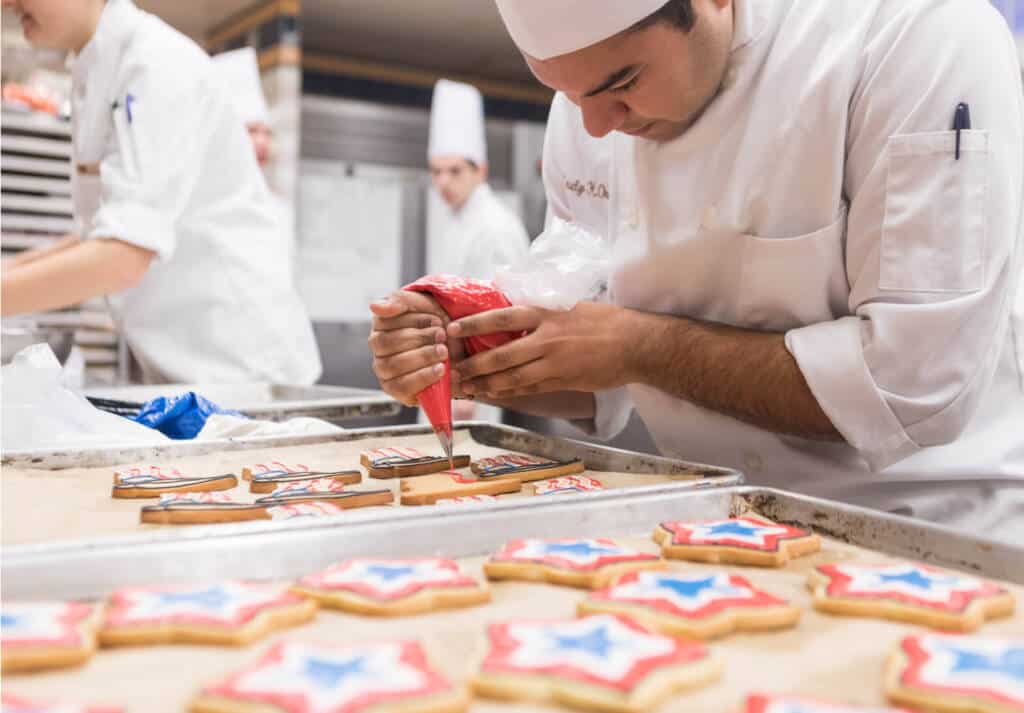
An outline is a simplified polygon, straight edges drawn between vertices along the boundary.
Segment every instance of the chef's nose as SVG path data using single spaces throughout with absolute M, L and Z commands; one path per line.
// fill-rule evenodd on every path
M 590 135 L 596 138 L 600 138 L 616 130 L 624 124 L 628 115 L 629 111 L 625 104 L 612 97 L 599 95 L 592 97 L 582 97 L 579 101 L 579 105 L 583 114 L 584 127 Z

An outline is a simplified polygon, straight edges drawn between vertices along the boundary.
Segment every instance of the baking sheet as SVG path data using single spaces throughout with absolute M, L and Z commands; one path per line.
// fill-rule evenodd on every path
M 241 468 L 275 460 L 291 466 L 302 464 L 313 470 L 362 469 L 364 482 L 349 489 L 393 489 L 396 506 L 359 509 L 382 518 L 405 506 L 398 506 L 399 479 L 369 479 L 359 464 L 360 451 L 382 446 L 411 446 L 429 454 L 441 454 L 436 437 L 417 428 L 414 432 L 401 432 L 293 446 L 221 451 L 207 454 L 174 458 L 160 458 L 119 466 L 84 467 L 50 470 L 4 467 L 2 479 L 2 524 L 0 534 L 5 547 L 30 544 L 142 533 L 171 527 L 139 524 L 139 509 L 155 499 L 115 499 L 110 496 L 113 473 L 115 469 L 154 464 L 166 469 L 175 467 L 188 477 L 230 473 L 241 474 Z M 682 464 L 646 456 L 609 451 L 602 462 L 592 454 L 598 450 L 590 447 L 587 463 L 651 472 L 586 471 L 609 488 L 662 484 L 690 484 L 699 475 Z M 456 451 L 476 459 L 510 451 L 505 447 L 481 444 L 473 435 L 486 435 L 505 434 L 507 442 L 521 452 L 537 453 L 542 442 L 565 454 L 570 442 L 553 442 L 517 429 L 495 428 L 490 431 L 458 429 L 455 435 Z M 252 500 L 247 483 L 239 478 L 239 486 L 227 492 L 242 501 Z M 498 498 L 532 497 L 532 487 L 526 485 L 521 492 Z M 731 485 L 739 481 L 736 477 L 728 480 Z M 172 530 L 184 530 L 185 526 L 174 526 Z M 203 527 L 225 528 L 229 525 Z
M 4 676 L 4 693 L 38 698 L 118 704 L 135 713 L 182 712 L 199 687 L 259 658 L 268 647 L 280 640 L 344 643 L 386 639 L 415 638 L 422 641 L 434 664 L 458 684 L 469 680 L 484 652 L 484 632 L 489 623 L 508 619 L 572 617 L 585 591 L 534 583 L 498 582 L 491 584 L 493 602 L 483 606 L 390 619 L 345 614 L 323 609 L 314 621 L 297 629 L 284 631 L 243 649 L 188 646 L 133 647 L 102 650 L 80 670 Z M 657 713 L 728 713 L 738 710 L 748 692 L 786 693 L 863 705 L 882 705 L 882 669 L 889 652 L 904 635 L 928 631 L 921 627 L 878 620 L 835 617 L 813 611 L 805 584 L 807 572 L 815 565 L 833 561 L 885 562 L 894 560 L 831 538 L 824 538 L 821 552 L 793 561 L 781 571 L 672 561 L 671 570 L 736 572 L 744 575 L 756 586 L 791 600 L 803 610 L 797 628 L 781 632 L 733 635 L 710 643 L 711 648 L 724 662 L 723 678 L 707 688 L 677 695 L 657 709 Z M 518 713 L 561 710 L 557 708 L 475 699 L 469 709 L 474 713 Z M 982 626 L 983 635 L 1024 637 L 1024 619 L 1019 615 Z M 657 520 L 619 541 L 649 552 L 658 552 L 648 537 Z M 482 556 L 462 560 L 466 571 L 481 579 Z M 396 541 L 377 549 L 420 549 L 415 542 Z M 1024 588 L 1006 584 L 1017 598 L 1019 608 L 1024 600 Z M 606 534 L 614 534 L 617 528 L 610 526 Z

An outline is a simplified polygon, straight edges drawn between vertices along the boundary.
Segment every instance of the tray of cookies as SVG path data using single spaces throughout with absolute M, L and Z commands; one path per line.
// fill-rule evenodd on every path
M 910 710 L 938 713 L 1011 713 L 1024 710 L 1024 619 L 1017 613 L 1024 591 L 1024 550 L 913 520 L 775 490 L 747 487 L 659 492 L 659 487 L 614 498 L 599 491 L 525 507 L 519 500 L 450 505 L 440 521 L 409 508 L 388 524 L 356 512 L 357 522 L 343 529 L 326 517 L 311 528 L 284 522 L 290 541 L 267 540 L 266 523 L 245 523 L 230 537 L 215 538 L 223 556 L 211 558 L 197 537 L 189 549 L 152 539 L 93 554 L 37 552 L 34 566 L 27 551 L 4 563 L 3 640 L 4 704 L 16 710 L 66 710 L 240 713 L 427 711 L 490 713 L 566 710 L 759 713 L 893 713 Z M 33 580 L 47 569 L 55 572 L 41 586 Z
M 147 533 L 157 528 L 182 531 L 189 526 L 301 519 L 360 511 L 388 520 L 398 510 L 443 504 L 483 503 L 513 499 L 545 500 L 606 491 L 616 493 L 632 488 L 655 485 L 684 489 L 741 483 L 742 475 L 729 469 L 623 451 L 536 434 L 507 426 L 471 425 L 456 429 L 454 458 L 449 462 L 428 426 L 357 430 L 328 435 L 224 442 L 211 450 L 210 444 L 176 443 L 157 449 L 79 452 L 72 463 L 68 454 L 43 458 L 29 466 L 21 462 L 4 466 L 2 509 L 2 537 L 6 547 Z

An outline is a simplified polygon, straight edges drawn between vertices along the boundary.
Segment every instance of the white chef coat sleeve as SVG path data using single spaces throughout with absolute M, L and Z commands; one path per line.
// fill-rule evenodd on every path
M 897 4 L 895 12 L 868 40 L 863 51 L 864 69 L 850 104 L 844 191 L 850 203 L 846 239 L 846 266 L 850 289 L 850 316 L 789 331 L 785 340 L 817 401 L 839 431 L 877 471 L 923 448 L 953 442 L 967 425 L 989 385 L 1007 335 L 1008 315 L 1020 277 L 1022 178 L 1024 112 L 1017 55 L 1005 23 L 988 3 L 954 0 L 939 4 Z M 961 133 L 960 160 L 955 157 L 954 111 L 960 101 L 968 103 L 973 129 Z
M 155 68 L 143 59 L 122 67 L 117 105 L 112 108 L 113 128 L 110 149 L 100 163 L 101 200 L 87 238 L 113 238 L 151 250 L 162 260 L 170 259 L 175 249 L 175 225 L 190 199 L 199 176 L 200 148 L 206 145 L 201 118 L 207 107 L 196 77 L 175 77 L 168 67 Z
M 570 101 L 559 92 L 554 98 L 545 135 L 542 164 L 542 174 L 547 201 L 545 227 L 550 226 L 553 216 L 569 222 L 575 218 L 570 208 L 565 188 L 566 182 L 559 150 L 572 145 L 575 130 L 570 115 Z M 626 428 L 634 407 L 627 386 L 595 393 L 595 415 L 593 419 L 571 420 L 573 425 L 585 433 L 603 440 L 610 440 Z

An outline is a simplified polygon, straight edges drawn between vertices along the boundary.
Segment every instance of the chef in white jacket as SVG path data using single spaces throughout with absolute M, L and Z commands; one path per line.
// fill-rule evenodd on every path
M 428 272 L 453 274 L 477 279 L 492 280 L 499 266 L 517 263 L 525 255 L 530 242 L 521 220 L 497 198 L 487 182 L 488 168 L 483 102 L 480 92 L 471 85 L 441 79 L 435 84 L 432 101 L 428 149 L 428 160 L 433 186 L 445 205 L 441 228 L 429 247 Z
M 276 209 L 292 267 L 295 248 L 295 217 L 292 203 L 276 190 L 267 173 L 273 154 L 274 133 L 270 125 L 270 112 L 263 91 L 257 53 L 251 46 L 223 52 L 212 56 L 214 69 L 233 104 L 238 117 L 245 125 L 259 166 L 270 188 L 271 204 Z
M 308 384 L 316 381 L 322 368 L 309 320 L 290 279 L 285 241 L 246 131 L 215 76 L 209 57 L 192 41 L 127 0 L 85 0 L 71 5 L 53 0 L 3 0 L 20 14 L 26 38 L 36 45 L 75 51 L 72 74 L 73 202 L 82 240 L 6 271 L 3 280 L 3 314 L 54 309 L 106 294 L 116 319 L 147 381 L 188 382 L 265 381 Z
M 443 202 L 441 221 L 436 235 L 432 235 L 428 247 L 428 273 L 444 273 L 485 280 L 493 280 L 499 267 L 516 264 L 525 257 L 529 244 L 529 238 L 521 219 L 499 200 L 487 183 L 488 164 L 482 94 L 472 85 L 441 79 L 435 84 L 432 101 L 428 149 L 428 160 L 434 189 Z M 455 417 L 460 420 L 472 419 L 500 422 L 500 409 L 461 400 L 455 404 Z
M 813 0 L 497 0 L 507 26 L 538 80 L 558 91 L 549 117 L 543 176 L 552 212 L 606 237 L 613 260 L 607 304 L 585 303 L 565 314 L 521 307 L 468 318 L 447 327 L 454 339 L 501 329 L 525 329 L 531 334 L 510 345 L 456 364 L 457 391 L 530 411 L 574 417 L 606 436 L 614 434 L 635 408 L 666 455 L 739 467 L 750 481 L 903 513 L 1001 538 L 1024 541 L 1024 305 L 1020 296 L 1024 109 L 1016 50 L 1004 22 L 989 4 L 970 0 L 871 0 L 838 3 Z M 409 352 L 387 360 L 388 388 L 399 395 L 435 378 L 429 352 Z M 434 308 L 420 299 L 397 295 L 377 322 L 380 331 Z

